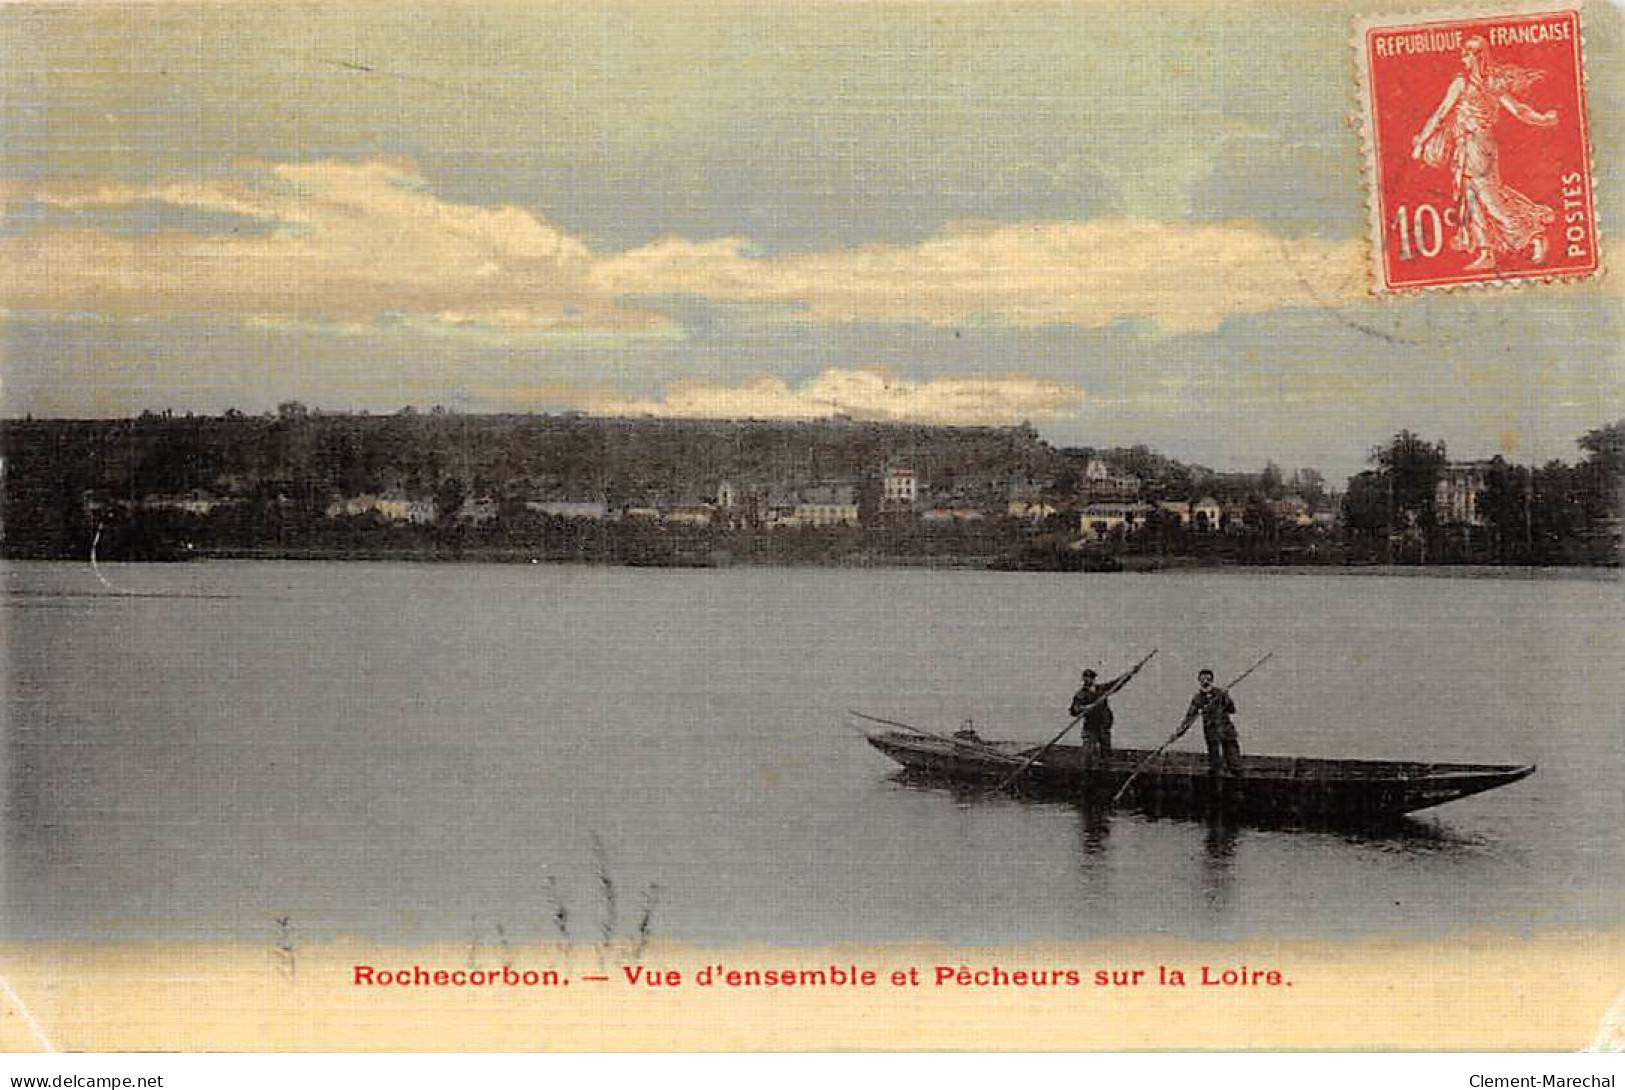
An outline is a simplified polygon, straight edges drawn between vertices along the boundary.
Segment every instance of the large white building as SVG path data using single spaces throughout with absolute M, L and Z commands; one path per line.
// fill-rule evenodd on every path
M 857 526 L 859 521 L 859 509 L 855 489 L 847 485 L 824 485 L 806 489 L 799 497 L 792 514 L 797 526 L 822 527 L 846 525 Z
M 1441 523 L 1473 526 L 1482 526 L 1486 522 L 1479 508 L 1479 495 L 1487 482 L 1492 461 L 1472 461 L 1446 464 L 1441 470 L 1435 493 L 1435 501 L 1439 519 Z
M 1143 527 L 1149 515 L 1155 509 L 1151 504 L 1136 502 L 1132 503 L 1096 503 L 1087 505 L 1080 513 L 1079 528 L 1084 537 L 1094 540 L 1101 540 L 1121 529 L 1123 533 L 1130 534 Z
M 883 484 L 883 501 L 886 506 L 913 506 L 918 499 L 918 480 L 914 469 L 906 467 L 891 467 L 886 472 Z

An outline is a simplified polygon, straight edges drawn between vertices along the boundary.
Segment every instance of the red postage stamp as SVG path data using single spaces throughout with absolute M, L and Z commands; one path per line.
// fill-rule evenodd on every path
M 1570 279 L 1595 275 L 1601 267 L 1586 112 L 1580 12 L 1572 8 L 1510 14 L 1417 16 L 1360 22 L 1356 35 L 1370 193 L 1373 288 L 1379 292 L 1536 279 Z

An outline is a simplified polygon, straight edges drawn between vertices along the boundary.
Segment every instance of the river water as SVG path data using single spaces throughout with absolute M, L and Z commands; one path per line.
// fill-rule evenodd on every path
M 303 936 L 531 941 L 637 931 L 702 943 L 936 940 L 982 943 L 1159 932 L 1195 938 L 1429 935 L 1488 928 L 1517 934 L 1625 923 L 1624 588 L 1617 579 L 1571 575 L 1466 577 L 1311 572 L 1063 575 L 891 570 L 647 570 L 536 566 L 201 562 L 104 566 L 105 586 L 88 566 L 18 563 L 4 567 L 4 938 L 272 938 L 283 928 Z M 1177 724 L 1201 665 L 1229 678 L 1269 649 L 1276 657 L 1235 692 L 1243 748 L 1256 753 L 1540 764 L 1532 779 L 1420 815 L 1414 825 L 1382 835 L 1236 828 L 913 787 L 840 722 L 848 706 L 946 731 L 970 717 L 984 736 L 1044 739 L 1060 727 L 1080 667 L 1119 670 L 1155 646 L 1160 654 L 1115 702 L 1119 745 L 1155 745 Z

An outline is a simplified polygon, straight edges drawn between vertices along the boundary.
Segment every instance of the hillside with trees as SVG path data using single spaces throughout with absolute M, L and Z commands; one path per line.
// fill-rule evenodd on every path
M 1029 426 L 964 428 L 852 421 L 719 421 L 544 415 L 469 415 L 409 408 L 387 415 L 321 413 L 287 401 L 274 414 L 203 416 L 151 413 L 120 420 L 13 419 L 0 425 L 4 459 L 0 541 L 8 558 L 84 558 L 94 545 L 103 559 L 179 559 L 197 556 L 529 560 L 664 564 L 764 563 L 931 564 L 1050 569 L 1130 565 L 1353 563 L 1618 564 L 1625 420 L 1579 436 L 1580 461 L 1521 467 L 1502 458 L 1454 463 L 1442 443 L 1405 431 L 1371 450 L 1370 465 L 1338 493 L 1312 468 L 1228 472 L 1185 463 L 1146 447 L 1054 447 Z

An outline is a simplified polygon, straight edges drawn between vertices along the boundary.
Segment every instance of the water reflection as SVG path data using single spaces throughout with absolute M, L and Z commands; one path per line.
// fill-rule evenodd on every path
M 1186 825 L 1201 822 L 1207 829 L 1206 842 L 1208 859 L 1224 859 L 1231 855 L 1242 829 L 1308 836 L 1387 851 L 1427 853 L 1471 852 L 1490 848 L 1495 843 L 1480 836 L 1463 833 L 1433 818 L 1426 820 L 1405 816 L 1355 822 L 1270 820 L 1249 815 L 1244 822 L 1219 805 L 1192 812 L 1155 812 L 1132 806 L 1113 807 L 1102 798 L 1064 800 L 1058 793 L 1030 795 L 1011 794 L 989 783 L 981 784 L 910 769 L 895 769 L 885 776 L 890 782 L 919 791 L 947 793 L 958 806 L 1067 806 L 1075 809 L 1080 818 L 1080 849 L 1086 858 L 1103 854 L 1113 819 L 1131 819 L 1148 824 Z
M 1352 845 L 1374 847 L 1380 850 L 1410 853 L 1474 853 L 1487 847 L 1490 842 L 1479 836 L 1464 833 L 1435 821 L 1425 821 L 1403 816 L 1379 824 L 1332 830 L 1342 842 Z
M 2 591 L 8 607 L 39 607 L 56 600 L 88 599 L 102 601 L 115 601 L 123 599 L 199 600 L 237 600 L 247 596 L 240 594 L 197 590 L 175 591 L 153 591 L 90 589 L 59 589 L 41 590 L 8 586 Z
M 1081 863 L 1086 866 L 1103 862 L 1107 858 L 1112 819 L 1112 814 L 1109 807 L 1081 803 L 1078 807 L 1079 821 L 1079 851 Z
M 1232 899 L 1234 888 L 1236 850 L 1240 836 L 1240 827 L 1222 814 L 1215 813 L 1207 815 L 1200 870 L 1202 891 L 1209 904 L 1220 909 L 1228 908 Z

